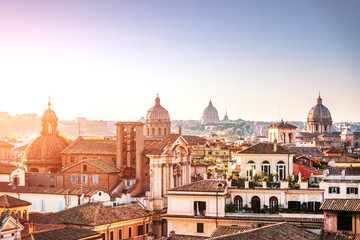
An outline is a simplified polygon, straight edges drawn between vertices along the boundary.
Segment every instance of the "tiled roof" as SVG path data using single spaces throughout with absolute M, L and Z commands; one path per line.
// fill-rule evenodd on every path
M 326 168 L 329 172 L 328 176 L 329 175 L 342 175 L 342 171 L 345 170 L 345 176 L 359 176 L 360 174 L 360 167 L 328 167 Z
M 296 157 L 300 156 L 313 157 L 321 157 L 325 155 L 317 148 L 307 147 L 290 147 L 290 150 L 293 151 Z
M 297 127 L 286 122 L 281 121 L 281 122 L 276 123 L 272 125 L 268 126 L 268 128 L 275 128 L 288 129 L 292 129 L 297 128 Z
M 337 211 L 345 211 L 356 212 L 360 212 L 360 199 L 325 199 L 325 200 L 320 207 L 320 209 L 324 210 Z
M 311 240 L 318 240 L 319 236 L 304 229 L 289 223 L 280 223 L 276 224 L 246 231 L 239 233 L 231 234 L 213 238 L 210 239 L 236 240 L 234 239 L 241 240 L 248 240 L 252 239 L 263 240 L 300 240 L 304 239 Z
M 27 201 L 16 198 L 5 194 L 0 196 L 0 207 L 5 208 L 11 208 L 23 206 L 27 206 L 31 205 L 31 203 Z
M 186 141 L 187 141 L 189 145 L 198 145 L 196 144 L 202 145 L 206 144 L 207 140 L 206 138 L 205 140 L 205 138 L 194 135 L 182 135 Z
M 9 142 L 4 141 L 0 141 L 0 147 L 7 147 L 11 148 L 15 146 L 14 145 L 9 143 Z
M 85 159 L 81 161 L 63 169 L 62 172 L 66 171 L 77 165 L 85 163 L 92 165 L 100 169 L 104 172 L 109 173 L 113 173 L 120 172 L 120 169 L 116 168 L 117 167 L 113 164 L 107 161 L 100 159 Z
M 145 209 L 138 204 L 124 205 L 112 207 L 107 207 L 100 203 L 89 203 L 82 205 L 78 206 L 59 212 L 55 213 L 56 216 L 62 219 L 65 224 L 74 224 L 95 226 L 118 222 L 144 217 L 148 217 L 149 215 Z
M 21 193 L 25 193 L 44 194 L 65 195 L 76 195 L 80 196 L 83 192 L 85 196 L 92 196 L 98 192 L 99 191 L 101 190 L 97 189 L 93 189 L 83 188 L 81 192 L 81 188 L 77 189 L 62 188 L 46 187 L 37 187 L 21 186 L 17 186 L 15 190 L 14 190 L 13 186 L 2 186 L 0 190 L 0 192 L 7 192 L 12 193 L 15 191 Z
M 191 166 L 212 166 L 217 165 L 213 162 L 208 162 L 198 161 L 194 161 L 196 162 L 191 162 Z
M 79 137 L 71 144 L 60 153 L 65 154 L 82 154 L 101 155 L 116 155 L 116 140 L 92 140 L 84 139 L 81 137 Z
M 31 222 L 32 226 L 34 229 L 33 233 L 34 232 L 40 232 L 52 230 L 61 228 L 65 228 L 65 225 L 56 225 L 48 223 L 46 224 L 35 224 Z M 24 238 L 25 236 L 29 235 L 29 224 L 30 226 L 29 222 L 23 224 L 24 228 L 21 232 L 21 236 Z
M 274 143 L 259 143 L 239 152 L 241 154 L 290 154 L 293 152 L 284 146 L 282 146 L 279 144 L 277 144 L 276 149 L 276 153 L 274 150 Z
M 29 220 L 31 223 L 40 224 L 62 224 L 63 222 L 63 220 L 59 217 L 56 215 L 52 213 L 44 213 L 34 212 L 30 212 L 29 215 Z
M 145 154 L 152 151 L 153 149 L 157 148 L 157 147 L 162 140 L 160 139 L 156 139 L 158 140 L 144 140 L 144 152 Z
M 360 240 L 360 236 L 359 234 L 345 233 L 347 232 L 339 233 L 335 233 L 325 232 L 321 234 L 320 240 Z
M 239 233 L 243 232 L 247 230 L 249 230 L 249 228 L 247 228 L 236 226 L 220 226 L 211 234 L 210 238 L 217 237 L 230 234 Z
M 174 240 L 204 240 L 209 238 L 207 237 L 198 236 L 188 235 L 182 235 L 174 234 L 174 235 L 169 238 L 169 239 Z
M 207 179 L 205 180 L 198 181 L 185 185 L 184 185 L 167 190 L 170 191 L 184 191 L 203 192 L 224 192 L 227 186 L 226 181 L 221 180 Z
M 9 174 L 13 172 L 13 171 L 17 169 L 17 167 L 13 165 L 7 164 L 0 164 L 0 174 Z
M 164 139 L 160 142 L 159 143 L 156 147 L 147 153 L 145 154 L 154 155 L 161 155 L 164 151 L 165 147 L 170 144 L 172 144 L 182 135 L 178 134 L 168 134 L 168 135 L 164 137 Z
M 101 239 L 100 234 L 100 233 L 94 231 L 77 228 L 73 228 L 67 227 L 69 228 L 63 228 L 52 230 L 37 233 L 35 232 L 23 238 L 25 240 L 50 240 L 48 239 L 55 240 L 74 240 L 87 238 L 96 239 Z

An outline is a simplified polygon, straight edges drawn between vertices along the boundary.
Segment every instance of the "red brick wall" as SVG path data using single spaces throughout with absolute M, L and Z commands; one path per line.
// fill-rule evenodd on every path
M 62 154 L 61 156 L 62 160 L 62 164 L 63 168 L 65 168 L 70 166 L 74 164 L 79 162 L 85 158 L 87 159 L 91 159 L 95 158 L 98 159 L 102 159 L 111 163 L 116 161 L 116 155 L 98 155 L 80 154 Z M 75 158 L 74 159 L 74 163 L 71 163 L 71 157 Z
M 101 170 L 89 164 L 80 164 L 78 165 L 73 167 L 65 171 L 63 174 L 64 187 L 67 188 L 80 188 L 81 186 L 87 188 L 95 188 L 102 189 L 106 191 L 110 190 L 116 182 L 118 178 L 118 174 L 116 173 L 112 173 L 110 174 L 102 172 Z M 71 180 L 71 175 L 77 175 L 78 177 L 78 183 L 72 183 Z M 82 173 L 83 176 L 88 176 L 87 179 L 87 183 L 81 183 L 80 177 Z M 98 176 L 98 184 L 94 184 L 93 182 L 93 178 L 94 174 Z M 82 171 L 83 169 L 83 165 L 87 165 L 87 171 Z

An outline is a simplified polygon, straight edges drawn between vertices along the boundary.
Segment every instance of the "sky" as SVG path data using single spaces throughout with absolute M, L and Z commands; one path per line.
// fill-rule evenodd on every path
M 147 110 L 152 107 L 157 93 L 161 99 L 161 104 L 168 110 L 172 120 L 200 119 L 203 111 L 210 99 L 223 119 L 226 107 L 230 118 L 259 121 L 277 121 L 282 118 L 288 121 L 305 121 L 320 92 L 324 105 L 328 107 L 334 121 L 360 121 L 360 13 L 360 0 L 307 0 L 299 1 L 277 0 L 257 0 L 217 1 L 211 0 L 137 1 L 112 1 L 74 0 L 66 1 L 5 0 L 0 2 L 0 78 L 1 82 L 0 109 L 13 115 L 23 113 L 36 113 L 40 115 L 47 107 L 48 96 L 51 96 L 52 107 L 62 121 L 81 117 L 96 120 L 133 121 L 145 116 Z

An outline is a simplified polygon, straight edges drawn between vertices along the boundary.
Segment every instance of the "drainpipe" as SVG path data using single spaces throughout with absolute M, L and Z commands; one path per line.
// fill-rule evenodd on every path
M 109 227 L 110 227 L 112 223 L 110 223 L 107 227 L 107 239 L 109 240 L 110 238 L 110 234 Z
M 216 192 L 216 229 L 218 226 L 218 192 Z

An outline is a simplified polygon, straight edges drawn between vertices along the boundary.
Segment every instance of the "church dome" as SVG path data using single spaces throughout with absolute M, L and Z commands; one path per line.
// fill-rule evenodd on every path
M 70 144 L 66 140 L 58 135 L 57 127 L 57 123 L 58 119 L 54 111 L 50 108 L 51 104 L 49 99 L 48 109 L 46 109 L 41 117 L 41 135 L 32 141 L 27 147 L 25 151 L 24 157 L 28 162 L 33 162 L 32 160 L 61 160 L 60 153 Z
M 204 109 L 202 117 L 202 124 L 213 123 L 219 122 L 219 117 L 217 109 L 212 105 L 212 101 L 210 99 L 209 104 L 205 109 Z
M 65 139 L 59 136 L 55 135 L 48 135 L 44 136 L 40 136 L 33 140 L 27 147 L 25 151 L 24 158 L 28 160 L 61 160 L 61 158 L 60 154 L 69 144 Z
M 203 112 L 203 116 L 218 116 L 218 112 L 216 108 L 212 105 L 212 101 L 210 99 L 209 105 L 205 108 Z
M 322 100 L 320 96 L 320 94 L 317 100 L 317 105 L 316 105 L 313 107 L 311 109 L 308 115 L 308 121 L 315 121 L 313 122 L 320 121 L 332 121 L 332 120 L 330 112 L 327 107 L 326 107 L 322 104 Z
M 170 121 L 170 117 L 168 112 L 165 108 L 160 105 L 160 98 L 157 96 L 155 100 L 155 105 L 147 111 L 146 120 L 165 120 Z

